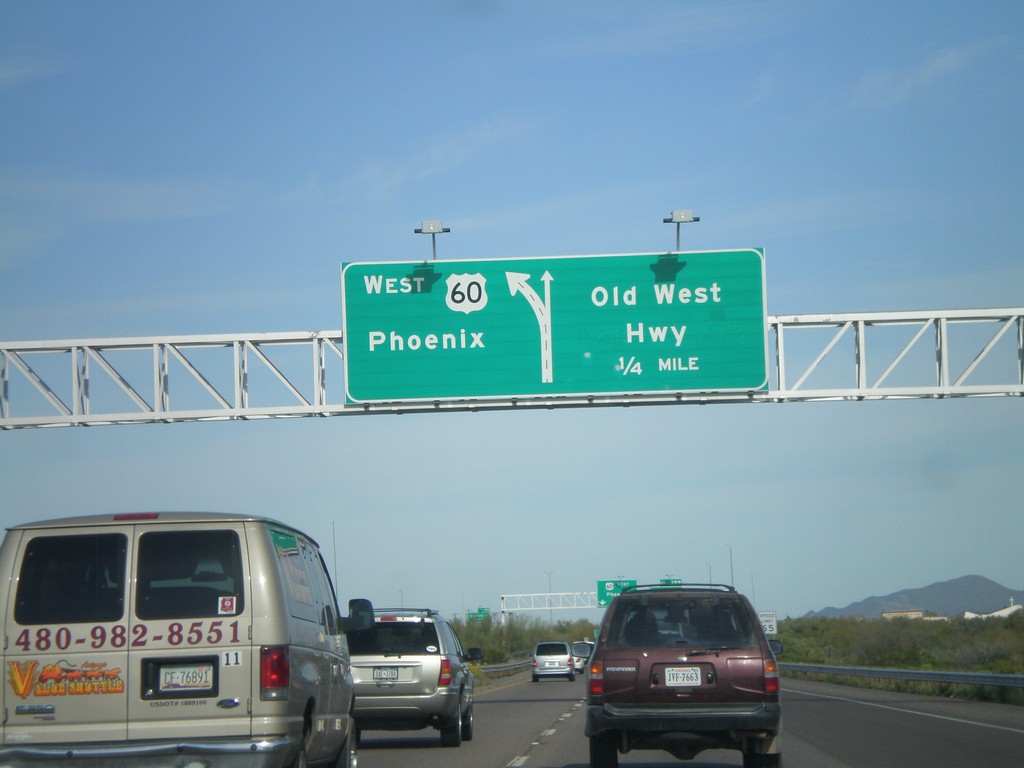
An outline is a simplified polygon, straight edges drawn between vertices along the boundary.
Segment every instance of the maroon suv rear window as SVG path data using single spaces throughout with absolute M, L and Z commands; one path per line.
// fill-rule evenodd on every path
M 615 648 L 670 646 L 733 647 L 749 647 L 757 644 L 755 629 L 741 600 L 681 595 L 650 595 L 641 600 L 619 601 L 617 613 L 613 616 L 606 647 Z

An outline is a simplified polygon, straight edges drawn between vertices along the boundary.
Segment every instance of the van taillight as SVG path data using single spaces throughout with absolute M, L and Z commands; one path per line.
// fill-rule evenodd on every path
M 589 668 L 589 692 L 591 697 L 598 697 L 603 696 L 603 663 L 599 661 L 594 661 Z
M 438 686 L 447 686 L 451 684 L 453 680 L 452 667 L 451 662 L 446 658 L 441 659 L 441 664 L 438 682 Z
M 288 647 L 262 647 L 260 651 L 260 671 L 261 699 L 270 700 L 287 698 L 290 679 Z
M 764 687 L 765 693 L 774 694 L 778 694 L 780 686 L 777 663 L 773 660 L 767 658 L 764 662 Z
M 120 513 L 113 516 L 114 521 L 131 521 L 154 520 L 159 518 L 159 513 Z

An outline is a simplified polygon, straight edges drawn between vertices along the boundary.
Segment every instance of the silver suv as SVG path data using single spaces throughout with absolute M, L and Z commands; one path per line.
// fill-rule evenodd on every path
M 482 660 L 483 654 L 479 648 L 464 650 L 452 626 L 438 612 L 428 609 L 375 610 L 372 628 L 349 634 L 352 668 L 356 694 L 354 717 L 358 733 L 364 730 L 412 730 L 432 727 L 439 730 L 442 746 L 455 747 L 473 738 L 473 700 L 474 678 L 467 662 Z
M 575 680 L 575 671 L 573 655 L 567 642 L 561 641 L 546 641 L 537 643 L 531 656 L 532 681 L 536 683 L 543 677 L 564 677 L 571 682 Z

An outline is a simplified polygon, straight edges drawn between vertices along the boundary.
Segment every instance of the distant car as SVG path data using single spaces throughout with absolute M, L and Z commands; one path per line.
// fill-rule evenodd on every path
M 545 641 L 537 644 L 531 657 L 532 677 L 533 682 L 537 682 L 543 677 L 564 677 L 571 681 L 575 681 L 575 669 L 572 652 L 567 642 L 559 641 Z
M 775 654 L 782 651 L 781 643 L 767 640 L 750 602 L 731 587 L 720 585 L 627 587 L 607 608 L 589 667 L 585 734 L 589 739 L 591 768 L 618 768 L 618 754 L 634 750 L 661 749 L 684 761 L 708 749 L 734 749 L 742 752 L 744 768 L 776 768 L 780 765 L 782 717 L 779 677 Z
M 586 667 L 595 646 L 594 642 L 584 640 L 578 641 L 572 643 L 571 648 L 574 664 L 575 671 L 580 674 L 586 674 Z
M 483 659 L 480 648 L 463 649 L 453 627 L 438 612 L 428 609 L 375 610 L 372 629 L 351 633 L 348 637 L 356 696 L 353 714 L 357 729 L 410 730 L 432 727 L 440 730 L 441 746 L 454 747 L 473 738 L 473 709 L 474 677 L 467 662 Z

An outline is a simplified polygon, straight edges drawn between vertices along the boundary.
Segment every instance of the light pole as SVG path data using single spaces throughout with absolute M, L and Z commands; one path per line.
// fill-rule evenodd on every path
M 673 210 L 668 218 L 663 219 L 663 223 L 674 223 L 676 226 L 676 251 L 680 251 L 680 225 L 683 223 L 692 223 L 700 221 L 700 217 L 695 217 L 692 210 Z
M 548 589 L 547 602 L 549 606 L 549 621 L 553 626 L 553 618 L 552 595 L 552 577 L 553 571 L 545 571 L 548 577 Z
M 414 229 L 414 233 L 421 234 L 430 234 L 432 246 L 432 260 L 436 260 L 436 234 L 451 232 L 450 228 L 444 227 L 441 221 L 430 220 L 428 221 L 422 221 L 420 227 Z
M 726 544 L 729 550 L 730 562 L 730 585 L 735 587 L 735 582 L 733 568 L 733 554 L 732 545 Z

